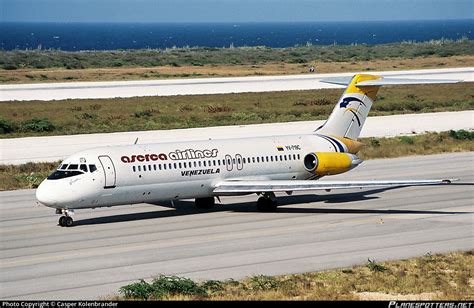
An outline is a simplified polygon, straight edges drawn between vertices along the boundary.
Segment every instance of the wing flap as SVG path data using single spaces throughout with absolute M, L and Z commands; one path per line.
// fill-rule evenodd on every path
M 309 181 L 295 180 L 291 181 L 279 180 L 257 181 L 226 181 L 218 183 L 213 191 L 215 195 L 227 195 L 251 193 L 274 192 L 302 191 L 317 190 L 349 189 L 360 188 L 387 187 L 417 186 L 449 184 L 457 179 L 436 179 L 434 180 L 409 180 L 361 181 Z

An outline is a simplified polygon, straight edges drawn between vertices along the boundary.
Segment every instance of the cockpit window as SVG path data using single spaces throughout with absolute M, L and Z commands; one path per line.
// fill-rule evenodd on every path
M 68 164 L 63 164 L 57 169 L 64 170 L 68 167 Z
M 87 170 L 87 165 L 85 164 L 81 164 L 79 168 L 81 170 L 85 172 L 89 172 Z
M 68 168 L 68 170 L 77 170 L 78 169 L 78 165 L 76 164 L 70 164 Z
M 92 164 L 89 164 L 89 169 L 91 173 L 97 170 L 96 165 Z
M 71 177 L 83 174 L 83 172 L 76 170 L 70 171 L 56 170 L 46 179 L 51 180 L 56 180 Z

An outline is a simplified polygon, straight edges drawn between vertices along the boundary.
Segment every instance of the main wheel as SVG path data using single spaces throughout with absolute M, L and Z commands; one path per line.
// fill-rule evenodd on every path
M 195 200 L 195 204 L 197 208 L 202 209 L 209 209 L 213 208 L 215 204 L 215 200 L 214 197 L 209 197 L 207 198 L 196 198 Z
M 61 227 L 65 227 L 65 221 L 66 217 L 65 216 L 61 216 L 59 219 L 59 224 Z
M 64 222 L 66 227 L 71 227 L 73 225 L 73 221 L 72 217 L 66 216 Z
M 257 202 L 257 207 L 258 211 L 263 212 L 275 212 L 277 208 L 277 202 L 269 198 L 261 197 L 260 197 Z

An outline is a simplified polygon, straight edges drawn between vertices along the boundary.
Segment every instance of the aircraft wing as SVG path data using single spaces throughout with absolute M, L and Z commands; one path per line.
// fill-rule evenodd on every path
M 361 181 L 331 181 L 309 180 L 262 180 L 258 181 L 236 180 L 230 180 L 221 182 L 216 185 L 213 194 L 222 196 L 229 195 L 234 195 L 250 193 L 277 192 L 307 191 L 316 190 L 350 189 L 357 188 L 391 187 L 414 186 L 437 185 L 449 184 L 456 179 L 436 179 L 434 180 L 383 180 L 379 181 L 375 180 Z

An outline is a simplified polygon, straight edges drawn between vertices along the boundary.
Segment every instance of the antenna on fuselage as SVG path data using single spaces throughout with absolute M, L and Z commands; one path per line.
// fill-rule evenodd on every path
M 136 145 L 138 141 L 139 138 L 137 137 L 134 143 L 134 145 Z

